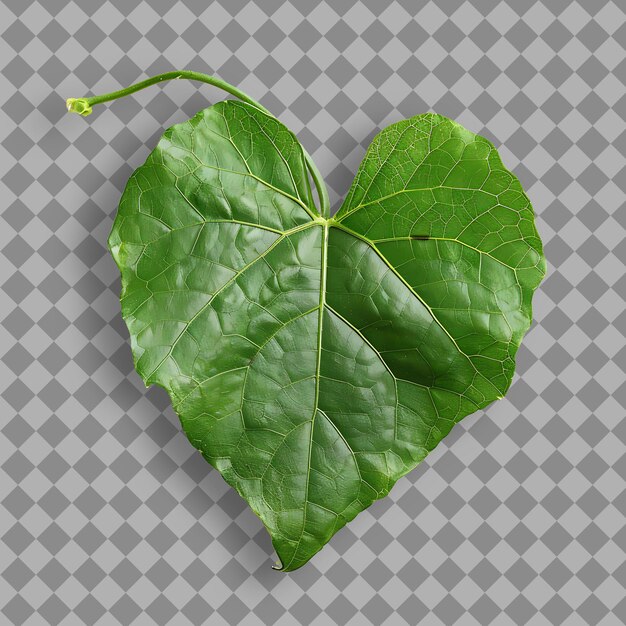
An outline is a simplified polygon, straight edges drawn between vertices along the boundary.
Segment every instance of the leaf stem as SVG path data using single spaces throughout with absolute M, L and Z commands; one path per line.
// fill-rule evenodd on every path
M 82 98 L 68 98 L 66 102 L 68 111 L 77 113 L 86 116 L 90 114 L 94 105 L 105 103 L 130 95 L 153 85 L 174 79 L 185 79 L 199 81 L 219 88 L 234 96 L 240 100 L 255 107 L 269 116 L 274 117 L 264 106 L 234 86 L 219 78 L 205 74 L 188 70 L 172 71 L 157 75 L 123 89 L 106 94 Z M 320 214 L 327 220 L 330 216 L 330 207 L 328 194 L 320 172 L 309 154 L 302 148 L 307 167 L 313 179 L 320 201 Z

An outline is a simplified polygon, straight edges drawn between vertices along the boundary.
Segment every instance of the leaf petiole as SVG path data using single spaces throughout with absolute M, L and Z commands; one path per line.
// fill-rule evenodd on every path
M 234 86 L 219 78 L 205 74 L 188 70 L 180 70 L 160 74 L 120 90 L 101 95 L 83 98 L 68 98 L 66 102 L 68 111 L 77 113 L 84 116 L 91 114 L 93 106 L 119 99 L 156 84 L 173 79 L 185 79 L 199 81 L 219 88 L 234 96 L 240 100 L 257 108 L 266 114 L 274 117 L 265 107 Z M 328 193 L 320 172 L 309 154 L 302 148 L 307 167 L 313 179 L 320 200 L 320 214 L 325 218 L 330 218 L 330 207 Z

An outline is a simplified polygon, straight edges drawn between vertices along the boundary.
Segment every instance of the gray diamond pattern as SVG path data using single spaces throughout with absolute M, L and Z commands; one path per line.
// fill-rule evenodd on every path
M 626 622 L 626 272 L 626 7 L 618 0 L 503 2 L 496 0 L 313 2 L 304 0 L 139 2 L 134 0 L 4 0 L 0 5 L 0 207 L 0 503 L 0 622 L 12 624 L 345 624 L 356 625 L 621 624 Z M 169 84 L 100 108 L 88 119 L 65 115 L 64 98 L 114 90 L 157 72 L 186 68 L 217 74 L 260 100 L 298 134 L 326 177 L 335 206 L 342 198 L 374 133 L 391 122 L 433 109 L 492 139 L 533 200 L 550 270 L 534 301 L 535 323 L 518 355 L 518 375 L 507 398 L 462 422 L 421 466 L 397 484 L 390 496 L 359 516 L 304 568 L 286 576 L 271 571 L 272 546 L 257 517 L 189 445 L 163 391 L 144 388 L 133 370 L 127 333 L 119 313 L 119 279 L 105 244 L 122 188 L 163 130 L 223 96 L 215 90 L 188 83 Z

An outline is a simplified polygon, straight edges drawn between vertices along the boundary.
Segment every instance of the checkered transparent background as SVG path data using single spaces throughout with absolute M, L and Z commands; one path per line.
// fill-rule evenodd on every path
M 264 1 L 4 0 L 0 5 L 0 205 L 0 391 L 0 501 L 0 619 L 15 624 L 334 624 L 532 624 L 617 624 L 626 622 L 626 435 L 625 190 L 626 176 L 626 14 L 619 0 L 471 1 Z M 126 330 L 119 315 L 119 279 L 105 244 L 120 194 L 131 171 L 143 161 L 163 129 L 224 96 L 208 88 L 179 81 L 100 108 L 87 120 L 64 114 L 64 98 L 109 91 L 173 67 L 216 73 L 259 99 L 297 133 L 326 176 L 335 204 L 344 194 L 375 131 L 392 122 L 433 108 L 493 140 L 533 200 L 549 263 L 549 275 L 534 299 L 536 323 L 518 354 L 518 377 L 507 398 L 464 421 L 417 470 L 399 482 L 390 496 L 359 516 L 302 570 L 286 575 L 271 571 L 272 547 L 259 521 L 187 443 L 163 391 L 144 389 L 133 369 Z

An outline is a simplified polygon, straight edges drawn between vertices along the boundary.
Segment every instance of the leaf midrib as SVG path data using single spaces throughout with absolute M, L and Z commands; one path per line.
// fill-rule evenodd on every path
M 303 537 L 306 529 L 308 507 L 309 501 L 308 497 L 310 481 L 311 461 L 315 423 L 315 419 L 318 411 L 321 370 L 321 359 L 322 349 L 324 313 L 326 305 L 326 287 L 329 225 L 327 219 L 323 227 L 322 243 L 321 248 L 321 265 L 320 272 L 321 276 L 320 293 L 318 312 L 317 355 L 315 381 L 315 396 L 312 414 L 310 421 L 310 430 L 307 465 L 305 484 L 304 507 L 302 530 L 299 537 L 291 559 L 288 564 L 283 565 L 283 569 L 288 569 L 291 565 L 296 557 Z

